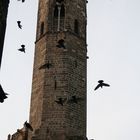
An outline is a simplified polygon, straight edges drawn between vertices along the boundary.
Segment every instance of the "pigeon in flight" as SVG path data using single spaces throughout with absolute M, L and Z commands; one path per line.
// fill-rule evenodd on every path
M 22 28 L 21 21 L 17 21 L 18 26 L 21 30 Z
M 29 125 L 31 124 L 26 121 L 24 124 L 24 127 L 32 131 L 33 131 L 33 129 L 31 125 Z
M 4 92 L 4 91 L 1 85 L 0 86 L 0 102 L 3 103 L 4 101 L 4 99 L 9 98 L 7 96 L 8 94 Z
M 74 97 L 73 95 L 69 101 L 68 99 L 68 103 L 76 103 L 77 104 L 80 100 L 81 102 L 82 98 L 76 97 L 74 94 Z
M 49 69 L 52 65 L 53 64 L 49 63 L 49 60 L 48 62 L 41 66 L 39 69 L 43 69 L 48 68 Z
M 24 46 L 22 43 L 21 48 L 17 49 L 20 51 L 25 53 L 25 44 Z
M 95 88 L 94 90 L 96 90 L 100 87 L 103 88 L 101 87 L 105 86 L 109 87 L 111 85 L 104 83 L 104 81 L 103 80 L 99 80 L 98 83 L 99 83 Z
M 59 100 L 55 100 L 56 103 L 61 105 L 62 106 L 63 106 L 65 101 L 66 101 L 66 97 L 65 99 L 59 98 L 57 99 Z
M 66 48 L 64 44 L 64 40 L 62 39 L 58 41 L 58 45 L 55 47 L 67 49 Z

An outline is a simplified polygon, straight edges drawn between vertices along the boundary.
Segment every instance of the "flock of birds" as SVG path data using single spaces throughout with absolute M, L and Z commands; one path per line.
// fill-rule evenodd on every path
M 0 103 L 3 103 L 6 98 L 9 98 L 7 96 L 8 94 L 4 92 L 3 88 L 2 87 L 0 83 Z M 21 48 L 20 48 L 17 50 L 25 53 L 25 45 L 23 44 L 22 43 Z M 21 30 L 22 28 L 21 21 L 17 21 L 18 26 Z M 19 0 L 17 1 L 22 1 L 22 3 L 26 2 L 24 1 L 26 0 Z

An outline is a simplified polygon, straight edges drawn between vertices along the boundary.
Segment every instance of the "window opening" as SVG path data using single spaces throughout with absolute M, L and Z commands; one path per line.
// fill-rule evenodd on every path
M 40 34 L 42 35 L 44 32 L 44 22 L 42 22 L 41 25 Z
M 79 32 L 79 24 L 77 18 L 74 22 L 74 31 L 77 35 Z

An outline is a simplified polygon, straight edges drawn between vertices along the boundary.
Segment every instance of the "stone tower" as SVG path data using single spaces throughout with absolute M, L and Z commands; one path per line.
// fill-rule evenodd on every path
M 37 32 L 36 36 L 35 49 L 34 66 L 33 73 L 32 92 L 31 96 L 30 117 L 30 123 L 35 130 L 29 134 L 29 140 L 86 140 L 86 79 L 87 63 L 86 56 L 87 52 L 86 45 L 86 0 L 39 0 L 38 16 L 37 25 Z

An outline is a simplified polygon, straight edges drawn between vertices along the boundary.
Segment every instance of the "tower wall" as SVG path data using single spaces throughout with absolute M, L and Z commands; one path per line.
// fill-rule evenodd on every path
M 86 60 L 86 7 L 86 0 L 65 0 L 59 3 L 55 0 L 40 0 L 39 5 L 37 27 L 37 31 L 35 48 L 34 65 L 33 75 L 32 90 L 31 100 L 30 115 L 30 122 L 34 130 L 29 136 L 29 140 L 57 140 L 75 140 L 84 140 L 86 137 L 86 77 L 86 67 L 87 69 Z M 70 102 L 73 95 L 80 99 L 78 103 Z M 58 43 L 62 39 L 64 42 L 64 48 L 55 47 L 60 44 Z M 56 102 L 60 97 L 65 101 L 63 106 Z M 42 64 L 43 65 L 47 63 L 51 64 L 50 68 L 41 68 Z M 60 11 L 58 10 L 60 7 Z

